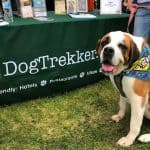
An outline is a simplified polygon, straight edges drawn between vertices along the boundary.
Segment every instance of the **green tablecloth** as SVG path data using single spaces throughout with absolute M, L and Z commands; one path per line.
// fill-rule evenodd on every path
M 4 103 L 18 101 L 45 96 L 49 96 L 79 87 L 100 80 L 103 76 L 100 71 L 99 60 L 95 50 L 96 44 L 98 39 L 108 32 L 116 30 L 120 30 L 125 31 L 128 18 L 128 14 L 116 15 L 99 15 L 94 19 L 75 19 L 68 16 L 55 15 L 50 11 L 49 16 L 50 21 L 45 22 L 41 22 L 33 19 L 22 19 L 18 17 L 14 17 L 15 22 L 7 26 L 0 27 L 0 103 Z

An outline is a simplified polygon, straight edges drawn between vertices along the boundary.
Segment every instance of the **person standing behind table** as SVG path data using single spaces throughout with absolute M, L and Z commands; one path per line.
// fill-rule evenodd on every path
M 127 6 L 131 13 L 135 13 L 134 27 L 133 34 L 137 36 L 142 36 L 150 42 L 150 0 L 128 0 L 127 2 Z M 149 7 L 147 8 L 144 7 Z

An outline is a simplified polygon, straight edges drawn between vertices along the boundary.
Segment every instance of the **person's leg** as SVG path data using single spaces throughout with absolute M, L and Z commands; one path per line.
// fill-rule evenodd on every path
M 139 9 L 137 12 L 136 16 L 135 17 L 134 26 L 134 30 L 133 34 L 137 36 L 142 36 L 148 40 L 149 42 L 150 40 L 150 10 L 143 9 Z

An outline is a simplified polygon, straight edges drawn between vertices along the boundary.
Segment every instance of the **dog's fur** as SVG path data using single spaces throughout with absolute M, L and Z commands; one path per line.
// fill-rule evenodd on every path
M 102 66 L 102 70 L 108 77 L 109 75 L 110 79 L 116 88 L 116 86 L 114 80 L 114 76 L 118 75 L 119 74 L 124 70 L 131 67 L 134 62 L 138 59 L 141 52 L 145 44 L 148 45 L 148 43 L 141 37 L 137 37 L 127 33 L 119 31 L 114 31 L 116 32 L 110 32 L 100 39 L 98 41 L 96 49 L 98 54 L 100 58 L 100 62 L 102 65 L 110 65 L 108 71 L 103 70 Z M 126 105 L 127 101 L 130 104 L 131 108 L 131 113 L 130 128 L 129 132 L 127 136 L 123 137 L 119 140 L 118 140 L 117 144 L 124 147 L 127 147 L 133 144 L 133 143 L 137 137 L 139 135 L 142 124 L 143 118 L 144 116 L 150 120 L 150 81 L 146 81 L 126 76 L 123 76 L 122 81 L 122 89 L 126 96 L 126 97 L 120 95 L 120 100 L 119 104 L 120 108 L 119 112 L 115 115 L 112 116 L 112 119 L 117 122 L 119 122 L 125 115 L 126 109 Z M 145 134 L 139 138 L 140 141 L 145 142 L 150 142 L 150 134 Z

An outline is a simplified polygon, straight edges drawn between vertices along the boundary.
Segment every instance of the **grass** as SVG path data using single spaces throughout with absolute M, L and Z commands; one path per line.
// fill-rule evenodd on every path
M 118 108 L 117 102 L 118 104 L 119 95 L 113 87 L 111 83 L 107 79 L 95 84 L 91 85 L 66 93 L 62 95 L 51 98 L 46 98 L 20 103 L 15 104 L 8 106 L 0 108 L 0 150 L 122 150 L 123 148 L 118 147 L 115 143 L 120 137 L 125 136 L 129 128 L 129 112 L 125 119 L 119 123 L 115 123 L 110 119 L 111 115 L 117 112 Z M 137 150 L 146 150 L 150 149 L 150 144 L 142 144 L 136 141 L 135 144 L 129 148 L 124 149 Z M 150 122 L 148 120 L 144 120 L 144 124 L 142 129 L 142 133 L 150 132 L 149 126 Z

